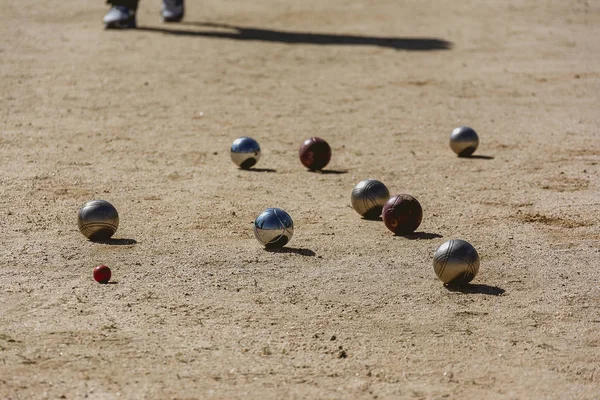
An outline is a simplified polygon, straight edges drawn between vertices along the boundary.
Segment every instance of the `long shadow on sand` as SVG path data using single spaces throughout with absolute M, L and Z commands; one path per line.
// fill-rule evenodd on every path
M 417 51 L 448 50 L 452 48 L 452 43 L 438 38 L 416 37 L 380 37 L 357 35 L 316 33 L 265 29 L 207 22 L 183 22 L 182 25 L 194 26 L 205 28 L 205 30 L 193 30 L 158 27 L 138 27 L 137 31 L 144 31 L 161 33 L 173 35 L 205 37 L 246 41 L 274 42 L 292 44 L 333 45 L 366 46 L 373 46 L 386 47 L 398 50 Z
M 283 248 L 265 248 L 265 251 L 272 253 L 278 253 L 289 254 L 291 253 L 300 255 L 304 256 L 313 257 L 317 254 L 315 252 L 309 249 L 299 248 L 285 247 L 281 247 Z
M 448 290 L 454 292 L 459 292 L 467 294 L 484 294 L 488 295 L 499 296 L 505 293 L 505 290 L 499 287 L 482 284 L 465 284 L 467 285 L 457 287 L 445 285 L 443 286 Z

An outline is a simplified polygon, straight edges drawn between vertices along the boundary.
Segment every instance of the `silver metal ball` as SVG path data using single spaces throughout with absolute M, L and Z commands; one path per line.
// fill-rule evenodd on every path
M 257 240 L 267 248 L 279 248 L 285 246 L 289 241 L 292 238 L 294 230 L 293 221 L 289 214 L 283 210 L 278 208 L 267 208 L 255 219 L 254 226 L 254 233 Z
M 118 213 L 114 206 L 108 202 L 103 200 L 93 200 L 87 202 L 79 209 L 78 216 L 78 226 L 81 233 L 90 240 L 95 241 L 101 241 L 106 240 L 113 236 L 117 229 L 119 224 L 119 218 Z
M 468 127 L 459 127 L 454 129 L 450 137 L 450 146 L 453 151 L 460 157 L 467 157 L 473 154 L 477 148 L 479 143 L 479 139 L 477 134 L 472 128 Z
M 390 197 L 390 193 L 387 187 L 380 181 L 372 179 L 367 179 L 358 183 L 352 191 L 351 196 L 351 203 L 354 210 L 360 215 L 367 219 L 373 219 L 378 218 L 381 214 L 382 208 Z
M 257 163 L 261 155 L 261 150 L 257 141 L 248 137 L 242 137 L 235 140 L 232 144 L 230 152 L 232 161 L 238 166 L 243 169 L 249 169 Z
M 480 262 L 479 256 L 475 248 L 466 241 L 458 239 L 454 239 L 446 242 L 440 246 L 434 254 L 433 261 L 434 270 L 439 279 L 449 286 L 458 286 L 466 284 L 472 280 L 478 273 Z

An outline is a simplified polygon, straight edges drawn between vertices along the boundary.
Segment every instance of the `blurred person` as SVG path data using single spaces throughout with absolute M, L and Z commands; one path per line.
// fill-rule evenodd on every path
M 111 9 L 105 16 L 103 21 L 106 29 L 129 29 L 136 28 L 136 13 L 138 6 L 139 0 L 107 0 L 107 3 L 111 5 Z M 184 15 L 184 0 L 162 0 L 161 17 L 164 22 L 178 22 L 182 20 Z

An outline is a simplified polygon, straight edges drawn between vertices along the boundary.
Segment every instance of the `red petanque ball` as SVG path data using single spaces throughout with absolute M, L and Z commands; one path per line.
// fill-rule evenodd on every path
M 394 233 L 398 235 L 413 233 L 419 226 L 422 221 L 423 212 L 420 203 L 412 196 L 405 194 L 400 194 L 392 197 L 385 203 L 382 212 L 382 218 L 387 228 Z
M 102 265 L 95 267 L 93 271 L 93 276 L 96 281 L 100 283 L 104 284 L 108 283 L 111 277 L 111 271 L 109 267 L 105 265 Z
M 331 158 L 331 149 L 328 143 L 324 140 L 318 137 L 314 137 L 305 140 L 300 147 L 299 154 L 300 160 L 305 167 L 311 170 L 321 170 L 328 164 Z

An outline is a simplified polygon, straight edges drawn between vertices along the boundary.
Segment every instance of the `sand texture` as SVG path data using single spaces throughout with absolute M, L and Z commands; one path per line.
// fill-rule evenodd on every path
M 158 0 L 141 1 L 136 31 L 104 31 L 101 19 L 108 9 L 101 0 L 2 1 L 0 15 L 0 305 L 0 399 L 599 399 L 600 388 L 600 1 L 517 0 L 405 1 L 330 0 L 188 1 L 184 23 L 161 24 Z M 395 236 L 379 221 L 362 220 L 350 206 L 350 194 L 356 183 L 369 177 L 384 182 L 392 193 L 412 194 L 423 206 L 423 222 L 413 235 Z M 481 256 L 480 272 L 466 290 L 447 290 L 433 273 L 432 254 L 444 242 L 457 237 L 472 243 Z M 88 242 L 77 229 L 77 210 L 89 199 L 106 199 L 118 209 L 121 223 L 115 237 L 107 243 Z M 281 207 L 294 218 L 295 235 L 283 251 L 266 251 L 253 237 L 252 221 L 266 207 Z M 322 136 L 332 147 L 333 158 L 323 173 L 306 171 L 297 157 L 303 139 Z M 240 170 L 230 161 L 229 146 L 239 136 L 253 136 L 263 149 L 255 171 Z M 448 148 L 450 132 L 463 124 L 475 128 L 481 140 L 474 158 L 459 158 Z M 100 285 L 92 279 L 92 269 L 102 263 L 112 268 L 112 284 Z

